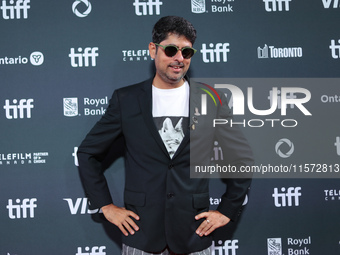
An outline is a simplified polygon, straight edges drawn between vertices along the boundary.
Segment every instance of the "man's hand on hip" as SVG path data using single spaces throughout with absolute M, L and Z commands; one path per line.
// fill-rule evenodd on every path
M 138 232 L 139 228 L 132 218 L 131 219 L 132 216 L 135 220 L 139 220 L 139 216 L 133 212 L 129 210 L 127 210 L 123 207 L 119 207 L 112 204 L 108 205 L 104 206 L 101 208 L 104 215 L 107 220 L 117 226 L 125 236 L 129 236 L 128 235 L 129 232 L 132 236 L 137 230 Z
M 195 216 L 195 219 L 198 220 L 204 218 L 206 219 L 200 224 L 201 225 L 197 228 L 196 233 L 200 236 L 206 235 L 204 236 L 206 236 L 213 232 L 216 229 L 220 227 L 224 226 L 230 222 L 230 219 L 218 211 L 213 210 L 209 210 L 211 211 L 201 213 Z

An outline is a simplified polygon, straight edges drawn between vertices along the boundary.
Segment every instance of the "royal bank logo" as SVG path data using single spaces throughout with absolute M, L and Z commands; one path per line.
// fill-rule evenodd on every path
M 155 15 L 153 14 L 160 15 L 160 6 L 164 3 L 159 0 L 149 0 L 145 1 L 141 0 L 135 0 L 133 4 L 135 7 L 135 14 L 138 16 Z
M 331 51 L 331 55 L 333 59 L 339 59 L 340 57 L 340 39 L 337 41 L 339 44 L 336 44 L 336 40 L 332 39 L 331 41 L 331 45 L 329 47 Z
M 282 252 L 282 239 L 280 238 L 268 238 L 267 241 L 267 245 L 268 255 L 283 255 Z
M 78 98 L 76 97 L 65 98 L 63 99 L 64 109 L 64 116 L 69 117 L 73 117 L 82 115 L 79 113 L 83 111 L 83 112 L 85 116 L 100 116 L 105 114 L 107 106 L 109 102 L 109 100 L 107 96 L 103 97 L 105 98 L 89 98 L 85 97 L 83 100 L 83 104 L 81 107 L 78 103 Z
M 289 11 L 290 9 L 290 2 L 293 0 L 263 0 L 263 1 L 265 4 L 265 10 L 268 12 L 285 11 Z
M 266 43 L 263 48 L 259 47 L 257 49 L 257 54 L 259 59 L 276 58 L 300 58 L 303 56 L 303 52 L 302 47 L 293 47 L 277 48 L 274 46 L 268 46 Z
M 30 0 L 15 0 L 17 1 L 12 0 L 8 1 L 4 0 L 0 3 L 0 8 L 2 11 L 2 17 L 7 20 L 10 19 L 22 19 L 20 18 L 27 19 L 28 17 L 28 11 L 30 8 Z
M 233 4 L 236 0 L 212 0 L 206 1 L 211 4 L 208 7 L 205 0 L 191 0 L 191 12 L 196 14 L 207 13 L 208 13 L 208 9 L 209 9 L 211 13 L 230 13 L 234 12 L 233 5 Z
M 90 13 L 92 9 L 92 5 L 91 5 L 90 1 L 86 0 L 76 0 L 72 5 L 72 10 L 75 15 L 81 18 L 87 17 Z
M 71 117 L 78 116 L 78 98 L 74 97 L 72 98 L 65 98 L 63 99 L 64 107 L 64 116 Z
M 206 11 L 206 5 L 205 0 L 191 0 L 191 9 L 192 13 L 205 13 Z
M 340 4 L 339 0 L 322 0 L 323 5 L 325 9 L 334 8 L 334 9 L 339 8 L 340 8 Z
M 275 152 L 282 158 L 287 158 L 291 156 L 294 152 L 294 145 L 290 140 L 286 138 L 283 138 L 279 140 L 275 146 Z

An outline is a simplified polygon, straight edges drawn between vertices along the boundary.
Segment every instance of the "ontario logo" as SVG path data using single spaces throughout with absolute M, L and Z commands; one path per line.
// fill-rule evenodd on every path
M 222 102 L 220 97 L 216 90 L 211 86 L 207 84 L 199 82 L 199 84 L 203 85 L 204 87 L 202 88 L 201 86 L 200 89 L 205 92 L 208 93 L 207 94 L 204 94 L 201 95 L 201 99 L 202 103 L 201 108 L 201 113 L 202 115 L 206 115 L 207 113 L 207 95 L 208 94 L 210 96 L 214 102 L 216 107 L 217 105 L 217 103 L 214 96 L 213 95 L 208 89 L 209 89 L 215 94 L 219 101 L 220 105 L 222 105 Z

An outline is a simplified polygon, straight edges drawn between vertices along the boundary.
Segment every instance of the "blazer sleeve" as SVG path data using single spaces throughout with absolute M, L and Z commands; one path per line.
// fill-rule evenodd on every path
M 79 165 L 79 173 L 86 195 L 90 202 L 92 208 L 100 208 L 105 205 L 112 203 L 112 199 L 110 193 L 104 173 L 103 161 L 115 141 L 122 135 L 121 128 L 121 118 L 118 95 L 118 91 L 115 91 L 111 99 L 108 107 L 105 113 L 99 121 L 94 126 L 86 136 L 79 147 L 77 153 Z
M 232 126 L 226 125 L 221 125 L 217 129 L 215 133 L 220 146 L 222 147 L 224 157 L 223 164 L 234 166 L 238 169 L 242 166 L 254 164 L 253 153 L 247 141 L 240 128 L 236 125 Z M 239 179 L 240 175 L 231 176 L 222 180 L 227 186 L 226 192 L 222 195 L 220 203 L 217 210 L 232 220 L 235 221 L 241 212 L 241 208 L 251 183 L 251 175 L 247 174 Z M 232 119 L 232 113 L 228 106 L 227 101 L 225 96 L 221 95 L 222 100 L 224 100 L 221 107 L 218 110 L 218 118 L 228 120 Z

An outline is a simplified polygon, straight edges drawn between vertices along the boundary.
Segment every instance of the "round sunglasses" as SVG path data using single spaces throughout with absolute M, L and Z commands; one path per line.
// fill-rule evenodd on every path
M 188 59 L 189 59 L 195 54 L 197 50 L 193 48 L 189 47 L 184 47 L 180 49 L 180 48 L 174 45 L 164 45 L 166 46 L 157 43 L 153 43 L 156 45 L 163 48 L 166 56 L 171 57 L 175 56 L 179 50 L 181 51 L 183 58 Z

